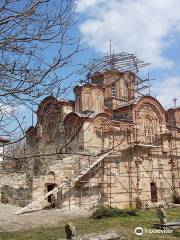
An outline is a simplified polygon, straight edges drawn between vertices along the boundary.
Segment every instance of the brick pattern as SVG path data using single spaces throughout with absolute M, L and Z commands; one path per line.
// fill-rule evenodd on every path
M 1 201 L 23 206 L 31 200 L 37 199 L 46 193 L 50 187 L 69 181 L 69 187 L 61 189 L 56 195 L 56 205 L 63 209 L 67 209 L 83 207 L 90 207 L 100 204 L 106 204 L 119 207 L 151 207 L 162 202 L 168 204 L 172 202 L 174 196 L 180 194 L 179 162 L 180 134 L 177 121 L 180 117 L 180 112 L 177 108 L 165 111 L 159 102 L 151 96 L 144 96 L 135 102 L 135 77 L 133 73 L 106 72 L 92 76 L 92 84 L 88 83 L 74 88 L 75 102 L 62 101 L 51 97 L 44 99 L 40 105 L 37 112 L 38 119 L 35 127 L 30 127 L 27 132 L 27 143 L 26 154 L 32 157 L 21 164 L 18 172 L 15 161 L 5 161 L 0 173 Z M 110 149 L 114 149 L 112 154 L 92 169 L 71 189 L 70 181 L 74 174 L 79 174 L 83 168 L 89 166 L 92 159 L 91 155 L 98 155 Z M 156 187 L 157 197 L 157 203 L 152 198 L 152 185 Z M 41 208 L 50 204 L 46 198 L 39 206 Z

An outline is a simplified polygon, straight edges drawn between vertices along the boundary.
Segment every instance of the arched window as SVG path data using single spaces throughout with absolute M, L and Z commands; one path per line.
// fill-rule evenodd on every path
M 85 101 L 84 110 L 91 110 L 91 92 L 86 92 L 84 96 L 85 97 Z
M 100 112 L 100 95 L 97 95 L 96 98 L 96 112 Z
M 52 171 L 48 173 L 47 180 L 48 183 L 54 183 L 55 181 L 55 173 Z
M 148 142 L 152 142 L 152 138 L 154 133 L 154 128 L 152 119 L 151 119 L 148 117 L 146 117 L 144 121 L 144 127 L 145 141 Z
M 80 108 L 81 110 L 80 105 L 80 98 L 79 94 L 76 98 L 76 112 L 80 112 Z
M 39 128 L 40 136 L 42 136 L 43 132 L 43 128 L 41 124 L 40 123 Z
M 117 97 L 116 88 L 116 87 L 115 83 L 112 83 L 112 97 Z

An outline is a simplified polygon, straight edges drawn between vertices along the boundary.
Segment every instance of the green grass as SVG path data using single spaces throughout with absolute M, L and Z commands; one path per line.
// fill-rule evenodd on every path
M 139 216 L 135 216 L 121 217 L 123 216 L 104 218 L 100 219 L 86 218 L 75 219 L 71 220 L 76 226 L 78 235 L 84 234 L 88 233 L 101 232 L 109 230 L 116 230 L 125 234 L 127 240 L 142 239 L 150 240 L 167 239 L 176 240 L 180 238 L 180 231 L 177 231 L 171 234 L 145 234 L 141 237 L 137 237 L 134 233 L 134 229 L 138 226 L 145 228 L 152 228 L 152 224 L 159 222 L 155 214 L 155 210 L 148 210 L 144 211 L 140 211 Z M 13 232 L 6 232 L 0 233 L 0 239 L 3 240 L 56 240 L 64 238 L 64 230 L 65 222 L 60 221 L 58 225 L 49 227 L 32 230 Z M 165 212 L 167 212 L 168 220 L 172 221 L 175 220 L 180 219 L 180 209 L 169 209 Z

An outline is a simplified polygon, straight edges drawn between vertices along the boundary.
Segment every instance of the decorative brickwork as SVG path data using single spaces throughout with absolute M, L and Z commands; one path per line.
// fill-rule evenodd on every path
M 53 97 L 48 97 L 41 102 L 37 111 L 37 124 L 27 130 L 27 145 L 25 159 L 20 160 L 21 164 L 18 173 L 15 161 L 5 161 L 0 176 L 1 201 L 22 206 L 30 200 L 35 200 L 62 184 L 64 187 L 60 188 L 53 196 L 49 196 L 38 204 L 40 208 L 51 205 L 51 198 L 56 206 L 66 209 L 95 206 L 99 204 L 107 204 L 111 206 L 126 207 L 151 207 L 160 203 L 168 204 L 180 195 L 180 180 L 179 176 L 180 162 L 180 130 L 179 126 L 180 112 L 178 108 L 165 111 L 159 102 L 151 96 L 143 96 L 137 100 L 135 96 L 135 74 L 130 72 L 121 72 L 112 70 L 91 76 L 91 82 L 75 87 L 75 102 L 59 100 Z M 112 151 L 107 157 L 93 165 L 97 158 L 108 151 Z M 76 179 L 74 186 L 70 184 Z M 10 171 L 7 171 L 8 163 Z M 14 178 L 12 182 L 10 175 Z

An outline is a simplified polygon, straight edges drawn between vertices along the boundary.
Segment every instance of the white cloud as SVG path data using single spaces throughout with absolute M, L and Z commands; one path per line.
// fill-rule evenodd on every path
M 0 103 L 0 116 L 3 115 L 10 115 L 13 111 L 14 113 L 14 108 L 9 105 L 5 104 L 7 105 Z
M 177 98 L 177 106 L 180 106 L 180 76 L 173 76 L 175 77 L 171 77 L 167 78 L 164 80 L 157 82 L 154 83 L 152 89 L 152 94 L 155 95 L 156 95 L 157 100 L 159 100 L 162 105 L 166 108 L 170 108 L 170 107 L 174 106 L 173 98 Z
M 77 11 L 79 12 L 83 12 L 89 9 L 90 8 L 91 8 L 98 5 L 103 4 L 104 1 L 105 3 L 105 0 L 79 0 L 78 2 L 78 6 Z
M 4 104 L 0 103 L 0 116 L 3 115 L 10 116 L 12 114 L 16 114 L 14 113 L 18 114 L 22 114 L 26 109 L 27 108 L 23 105 L 13 106 L 6 104 Z
M 117 0 L 80 0 L 79 3 L 78 10 L 83 16 L 84 21 L 79 26 L 84 41 L 91 47 L 102 53 L 106 54 L 109 50 L 109 41 L 111 38 L 113 47 L 116 52 L 123 52 L 123 51 L 137 54 L 140 57 L 149 62 L 151 62 L 153 67 L 167 68 L 172 66 L 173 62 L 164 56 L 164 52 L 168 47 L 172 46 L 175 36 L 175 34 L 179 34 L 180 30 L 180 4 L 179 0 Z

